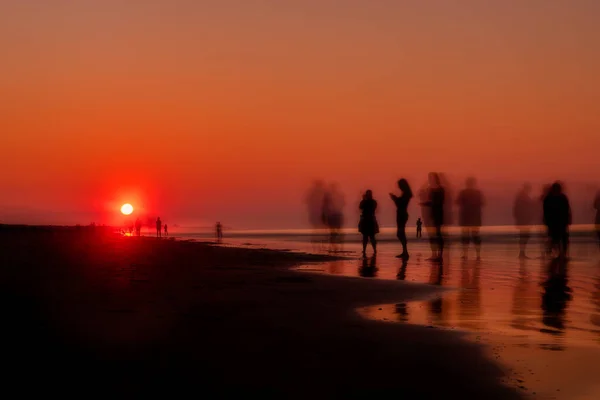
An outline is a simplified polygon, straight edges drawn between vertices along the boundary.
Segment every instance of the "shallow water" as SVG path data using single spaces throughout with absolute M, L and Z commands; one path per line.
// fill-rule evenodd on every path
M 483 243 L 481 261 L 476 261 L 474 249 L 470 249 L 470 259 L 462 259 L 462 246 L 454 242 L 447 250 L 442 263 L 428 261 L 430 249 L 426 240 L 409 243 L 410 259 L 406 261 L 394 257 L 401 251 L 397 242 L 380 242 L 377 256 L 373 257 L 369 247 L 366 258 L 361 257 L 360 243 L 346 243 L 336 253 L 352 259 L 298 267 L 299 270 L 337 275 L 362 277 L 372 279 L 390 279 L 429 284 L 453 289 L 428 300 L 394 304 L 375 305 L 358 310 L 364 317 L 476 332 L 498 333 L 540 342 L 548 350 L 562 350 L 571 345 L 583 345 L 600 346 L 600 256 L 597 243 L 591 238 L 577 238 L 571 242 L 570 260 L 564 264 L 548 259 L 541 259 L 541 242 L 533 241 L 529 247 L 530 259 L 519 260 L 517 240 Z M 327 246 L 320 247 L 307 241 L 262 238 L 253 240 L 240 238 L 228 241 L 229 245 L 267 248 L 314 252 L 327 252 Z

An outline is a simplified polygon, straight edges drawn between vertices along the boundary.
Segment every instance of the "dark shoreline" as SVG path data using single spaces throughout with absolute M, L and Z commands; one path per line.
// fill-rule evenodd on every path
M 404 398 L 430 398 L 434 397 L 503 399 L 520 398 L 516 390 L 502 385 L 503 370 L 485 356 L 483 346 L 464 340 L 462 334 L 423 327 L 384 323 L 362 319 L 354 310 L 360 306 L 417 299 L 438 290 L 430 286 L 390 281 L 335 277 L 291 271 L 289 267 L 332 259 L 325 256 L 215 246 L 185 241 L 122 237 L 102 228 L 0 227 L 2 269 L 0 279 L 5 360 L 11 368 L 4 380 L 22 393 L 109 394 L 119 396 L 158 394 L 210 394 L 221 396 L 243 393 L 277 397 L 376 397 L 392 395 Z

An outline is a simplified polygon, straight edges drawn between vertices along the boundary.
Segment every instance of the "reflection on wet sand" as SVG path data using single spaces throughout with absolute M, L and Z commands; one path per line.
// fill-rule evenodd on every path
M 377 267 L 376 263 L 377 263 L 376 257 L 374 254 L 371 258 L 363 257 L 360 263 L 359 268 L 359 276 L 364 277 L 376 277 L 377 273 Z
M 518 278 L 514 287 L 511 313 L 512 317 L 510 326 L 515 329 L 524 331 L 535 330 L 535 320 L 538 314 L 537 309 L 539 300 L 534 283 L 534 276 L 528 271 L 527 259 L 520 259 L 519 264 Z
M 461 264 L 461 289 L 458 295 L 458 299 L 459 315 L 458 313 L 459 326 L 464 329 L 479 330 L 484 328 L 485 322 L 481 317 L 481 300 L 480 277 L 480 270 L 481 266 L 479 261 L 474 261 L 470 262 L 465 259 Z
M 365 276 L 423 283 L 455 289 L 426 300 L 368 307 L 358 311 L 366 317 L 463 330 L 471 332 L 505 334 L 533 343 L 537 343 L 536 347 L 546 350 L 563 350 L 568 345 L 600 344 L 600 265 L 581 259 L 570 260 L 552 259 L 539 260 L 519 259 L 514 256 L 516 246 L 506 246 L 502 251 L 511 256 L 489 254 L 481 261 L 446 257 L 442 263 L 425 261 L 417 254 L 409 260 L 388 259 L 380 256 L 375 269 L 366 261 L 361 261 L 360 275 Z
M 549 328 L 542 331 L 553 334 L 561 334 L 565 329 L 565 315 L 568 302 L 572 300 L 571 289 L 568 287 L 567 262 L 558 258 L 551 261 L 548 266 L 547 277 L 543 284 L 542 306 L 543 314 L 542 323 Z

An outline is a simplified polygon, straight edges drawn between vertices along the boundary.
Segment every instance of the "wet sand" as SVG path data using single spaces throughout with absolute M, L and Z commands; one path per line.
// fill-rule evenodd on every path
M 595 373 L 597 361 L 600 357 L 600 264 L 597 243 L 594 239 L 581 237 L 572 242 L 570 260 L 564 263 L 552 258 L 518 260 L 518 244 L 485 242 L 481 261 L 476 261 L 472 250 L 470 259 L 461 260 L 461 245 L 454 245 L 448 250 L 443 264 L 427 262 L 428 246 L 424 243 L 412 243 L 413 256 L 406 262 L 394 258 L 398 246 L 383 245 L 376 258 L 331 261 L 319 266 L 320 272 L 340 276 L 360 276 L 370 279 L 409 281 L 447 288 L 447 292 L 431 294 L 430 298 L 410 301 L 376 304 L 356 309 L 363 317 L 381 321 L 435 327 L 439 329 L 465 332 L 467 339 L 486 345 L 488 356 L 496 360 L 506 372 L 506 382 L 525 395 L 547 399 L 600 399 L 600 390 Z M 539 243 L 532 243 L 529 249 L 533 258 L 540 252 Z M 357 254 L 356 248 L 345 246 L 352 254 Z
M 513 386 L 501 384 L 506 375 L 483 345 L 466 339 L 463 333 L 414 325 L 394 324 L 362 318 L 355 310 L 369 305 L 405 302 L 430 296 L 442 289 L 423 284 L 299 273 L 287 268 L 300 264 L 327 261 L 326 257 L 273 251 L 218 247 L 200 243 L 115 236 L 102 230 L 42 229 L 0 227 L 1 249 L 0 291 L 2 312 L 3 360 L 11 368 L 4 376 L 5 390 L 18 389 L 21 394 L 39 393 L 88 396 L 106 393 L 119 396 L 176 395 L 207 395 L 258 394 L 269 397 L 373 397 L 430 398 L 434 397 L 504 399 L 521 397 Z

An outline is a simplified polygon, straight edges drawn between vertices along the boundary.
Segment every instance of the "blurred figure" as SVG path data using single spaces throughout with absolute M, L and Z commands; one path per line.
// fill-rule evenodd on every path
M 221 243 L 223 238 L 223 228 L 221 223 L 219 222 L 217 222 L 215 227 L 215 231 L 216 237 L 218 243 Z
M 168 225 L 166 224 L 164 224 L 164 235 L 165 237 L 168 236 Z
M 539 222 L 541 225 L 545 225 L 544 218 L 544 210 L 543 206 L 546 196 L 550 193 L 551 185 L 546 183 L 542 188 L 542 192 L 540 198 L 540 202 L 541 206 L 540 206 L 538 211 L 539 215 Z M 552 251 L 552 246 L 551 242 L 547 236 L 543 239 L 541 241 L 542 250 L 541 248 L 541 258 L 543 259 L 550 256 Z
M 138 237 L 141 236 L 141 232 L 142 224 L 141 220 L 138 217 L 135 222 L 135 228 L 136 234 Z
M 405 228 L 408 220 L 408 205 L 413 196 L 412 191 L 406 179 L 400 179 L 397 184 L 402 193 L 401 196 L 397 196 L 390 192 L 390 197 L 394 202 L 396 206 L 396 212 L 397 236 L 401 243 L 402 247 L 402 253 L 396 257 L 401 258 L 408 258 L 409 254 L 407 248 L 407 241 Z
M 438 174 L 432 171 L 429 175 L 429 187 L 427 193 L 427 200 L 420 204 L 429 208 L 428 212 L 433 226 L 428 233 L 430 240 L 432 251 L 431 261 L 442 261 L 444 242 L 442 229 L 444 224 L 445 196 L 445 191 L 442 185 Z
M 527 258 L 526 253 L 526 247 L 530 237 L 530 226 L 534 223 L 535 209 L 534 201 L 531 196 L 532 186 L 527 182 L 519 192 L 518 192 L 513 205 L 513 216 L 515 220 L 515 224 L 519 230 L 519 241 L 520 249 L 519 258 L 523 259 Z
M 325 183 L 321 180 L 315 180 L 308 192 L 305 201 L 307 207 L 309 223 L 313 230 L 311 241 L 313 246 L 317 246 L 320 248 L 322 244 L 322 239 L 319 234 L 319 230 L 324 227 L 325 216 L 323 214 L 323 208 L 325 193 Z
M 600 191 L 598 191 L 594 203 L 594 207 L 596 211 L 595 223 L 596 235 L 597 233 L 599 248 L 600 246 Z
M 557 250 L 560 258 L 567 258 L 569 237 L 568 228 L 571 223 L 571 210 L 568 198 L 563 192 L 562 186 L 560 182 L 556 182 L 551 186 L 549 194 L 545 197 L 543 204 L 544 216 L 544 222 L 547 228 L 552 250 Z
M 482 208 L 486 204 L 482 193 L 477 187 L 475 178 L 469 177 L 466 181 L 466 188 L 461 191 L 458 196 L 456 202 L 459 209 L 459 223 L 462 229 L 463 258 L 468 259 L 468 247 L 471 241 L 474 243 L 478 261 L 481 257 L 481 245 L 480 228 L 482 224 Z
M 416 226 L 416 236 L 417 238 L 421 238 L 422 236 L 422 227 L 423 223 L 420 217 L 417 219 Z
M 162 222 L 160 218 L 161 217 L 157 217 L 156 224 L 156 229 L 157 237 L 160 238 L 162 234 Z
M 444 205 L 444 226 L 451 226 L 455 224 L 454 214 L 453 209 L 454 203 L 454 191 L 452 186 L 447 176 L 443 173 L 438 173 L 439 179 L 441 185 L 444 189 L 444 196 L 445 200 Z
M 334 252 L 339 250 L 339 245 L 340 247 L 342 242 L 341 229 L 342 229 L 344 220 L 343 211 L 345 204 L 344 196 L 339 190 L 336 184 L 331 184 L 329 190 L 326 191 L 324 195 L 322 212 L 324 225 L 326 225 L 330 233 L 329 237 L 330 251 Z
M 366 256 L 362 258 L 361 266 L 359 268 L 359 276 L 364 277 L 376 277 L 377 273 L 376 259 L 376 255 L 373 255 L 369 260 Z
M 359 231 L 362 235 L 363 239 L 363 257 L 366 257 L 366 246 L 370 240 L 371 244 L 375 255 L 377 252 L 377 245 L 375 236 L 379 231 L 379 227 L 375 215 L 377 207 L 377 202 L 373 199 L 372 190 L 367 190 L 363 197 L 363 200 L 360 202 L 359 207 L 361 213 L 359 225 Z

